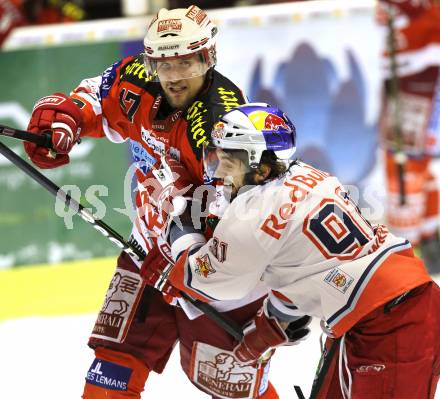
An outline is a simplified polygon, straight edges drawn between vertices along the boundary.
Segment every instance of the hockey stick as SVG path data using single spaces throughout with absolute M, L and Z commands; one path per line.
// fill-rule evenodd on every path
M 325 378 L 328 372 L 330 367 L 339 347 L 341 337 L 333 340 L 329 349 L 324 346 L 318 366 L 316 372 L 311 391 L 309 399 L 317 399 L 323 384 Z
M 144 260 L 144 255 L 135 247 L 126 241 L 122 236 L 101 220 L 95 219 L 89 211 L 65 192 L 53 182 L 42 174 L 5 145 L 0 141 L 0 153 L 53 195 L 64 202 L 70 208 L 79 214 L 81 218 L 90 224 L 102 234 L 121 249 L 127 253 L 135 260 L 140 261 Z M 239 341 L 243 338 L 243 332 L 240 326 L 232 320 L 226 318 L 219 312 L 208 304 L 193 298 L 181 291 L 182 297 L 201 311 L 213 321 Z M 149 290 L 153 292 L 154 288 L 146 285 L 145 290 Z
M 394 103 L 393 116 L 393 127 L 395 138 L 395 149 L 394 158 L 397 168 L 399 187 L 400 205 L 405 205 L 406 201 L 406 194 L 404 177 L 405 173 L 406 154 L 403 149 L 403 141 L 401 123 L 400 108 L 399 85 L 399 79 L 397 70 L 396 47 L 396 41 L 394 17 L 394 10 L 390 8 L 388 11 L 387 25 L 388 29 L 388 45 L 390 64 L 390 84 L 388 94 L 393 102 Z
M 12 138 L 34 143 L 41 147 L 45 147 L 51 149 L 52 147 L 51 134 L 47 133 L 39 135 L 35 134 L 25 131 L 9 127 L 4 125 L 0 125 L 0 135 Z
M 298 399 L 305 399 L 304 395 L 300 387 L 296 385 L 294 385 L 294 388 L 296 393 L 298 397 Z

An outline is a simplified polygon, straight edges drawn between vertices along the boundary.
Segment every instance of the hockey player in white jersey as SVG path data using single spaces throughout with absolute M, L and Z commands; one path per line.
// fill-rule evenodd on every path
M 308 315 L 320 318 L 329 343 L 336 341 L 339 345 L 339 355 L 335 356 L 317 397 L 330 399 L 349 398 L 364 399 L 368 398 L 433 399 L 440 372 L 440 288 L 432 281 L 420 259 L 415 257 L 408 241 L 391 234 L 384 225 L 372 225 L 365 219 L 337 178 L 300 161 L 292 161 L 296 143 L 296 133 L 293 124 L 282 111 L 264 104 L 246 104 L 225 114 L 212 130 L 212 144 L 206 148 L 204 162 L 210 178 L 224 181 L 224 188 L 210 208 L 215 213 L 226 206 L 209 242 L 192 226 L 188 217 L 179 219 L 183 226 L 171 221 L 169 237 L 176 262 L 169 274 L 166 290 L 173 292 L 175 287 L 205 301 L 238 299 L 246 295 L 262 280 L 272 289 L 271 293 L 245 333 L 244 338 L 233 353 L 244 363 L 256 362 L 262 354 L 273 347 L 301 340 L 307 333 Z M 155 283 L 162 271 L 156 269 L 144 271 L 149 283 Z M 228 194 L 233 201 L 227 204 Z

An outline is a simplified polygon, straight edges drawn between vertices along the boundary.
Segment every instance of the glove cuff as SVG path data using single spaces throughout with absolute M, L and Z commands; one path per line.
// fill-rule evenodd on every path
M 258 314 L 256 320 L 257 330 L 261 328 L 267 333 L 262 336 L 262 338 L 266 343 L 272 347 L 276 346 L 281 345 L 288 342 L 289 338 L 281 324 L 277 318 L 269 315 L 266 301 L 264 301 L 263 305 Z
M 83 117 L 81 112 L 78 107 L 71 98 L 66 95 L 58 92 L 51 95 L 43 97 L 37 101 L 33 109 L 33 114 L 36 110 L 40 110 L 48 109 L 57 111 L 65 113 L 73 118 L 80 128 L 83 122 Z

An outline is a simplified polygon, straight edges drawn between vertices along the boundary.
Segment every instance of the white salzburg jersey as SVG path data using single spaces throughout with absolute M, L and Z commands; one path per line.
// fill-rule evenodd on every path
M 307 314 L 324 319 L 335 335 L 341 335 L 363 316 L 378 306 L 412 288 L 430 280 L 421 261 L 414 257 L 408 241 L 394 236 L 382 225 L 372 226 L 364 219 L 337 178 L 298 161 L 284 177 L 252 189 L 238 196 L 230 205 L 215 230 L 212 238 L 195 253 L 182 255 L 173 270 L 170 279 L 173 284 L 203 300 L 226 300 L 237 299 L 247 295 L 261 280 L 272 289 L 275 297 L 274 304 L 293 310 L 298 314 Z

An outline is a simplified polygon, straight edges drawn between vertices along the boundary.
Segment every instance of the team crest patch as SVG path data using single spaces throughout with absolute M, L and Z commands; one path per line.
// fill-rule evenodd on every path
M 191 380 L 196 384 L 216 397 L 222 398 L 247 399 L 257 398 L 267 387 L 267 382 L 264 376 L 267 372 L 269 368 L 269 363 L 264 367 L 257 368 L 250 366 L 241 365 L 234 356 L 233 352 L 214 347 L 204 343 L 196 342 L 193 347 L 190 375 Z
M 211 274 L 215 273 L 217 271 L 212 267 L 209 256 L 210 255 L 206 254 L 201 257 L 197 257 L 195 260 L 196 264 L 196 267 L 195 272 L 200 275 L 206 278 Z
M 91 335 L 93 337 L 118 342 L 122 342 L 135 312 L 141 295 L 144 284 L 139 274 L 119 268 L 117 268 L 108 288 L 105 300 L 100 311 Z
M 328 273 L 324 279 L 324 281 L 341 292 L 345 293 L 354 281 L 354 278 L 350 276 L 346 273 L 337 268 L 334 268 Z
M 92 364 L 87 374 L 86 379 L 87 382 L 93 385 L 112 390 L 123 391 L 127 391 L 129 379 L 132 373 L 132 369 L 107 361 L 100 359 L 95 359 Z

